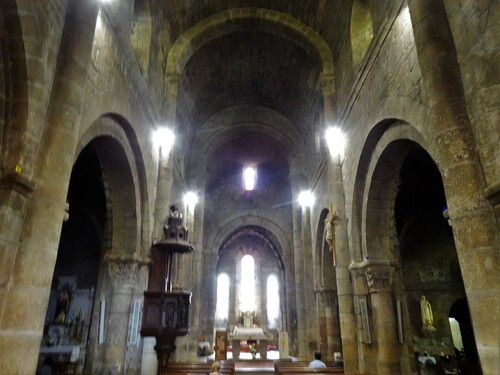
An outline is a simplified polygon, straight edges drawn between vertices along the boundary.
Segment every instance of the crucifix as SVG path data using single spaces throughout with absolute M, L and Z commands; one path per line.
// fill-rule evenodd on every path
M 333 210 L 333 205 L 334 204 L 330 203 L 328 216 L 326 217 L 325 222 L 326 230 L 325 239 L 329 246 L 329 250 L 332 252 L 333 258 L 333 264 L 335 268 L 337 263 L 336 259 L 335 236 L 334 220 L 338 217 L 337 216 Z

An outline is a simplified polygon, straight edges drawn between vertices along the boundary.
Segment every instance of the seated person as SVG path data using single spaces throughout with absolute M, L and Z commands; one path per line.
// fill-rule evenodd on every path
M 334 358 L 333 367 L 339 368 L 344 367 L 342 356 L 340 352 L 335 352 L 334 354 Z
M 319 351 L 315 351 L 314 354 L 314 360 L 309 363 L 309 368 L 326 368 L 326 364 L 322 361 L 321 360 L 321 354 Z
M 220 362 L 217 361 L 212 363 L 211 368 L 210 375 L 219 375 L 220 373 L 220 369 L 221 367 Z

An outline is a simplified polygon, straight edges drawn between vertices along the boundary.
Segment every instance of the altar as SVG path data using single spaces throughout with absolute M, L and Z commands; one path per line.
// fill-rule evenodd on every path
M 270 333 L 264 331 L 262 327 L 235 327 L 233 332 L 228 335 L 229 339 L 232 344 L 232 350 L 233 358 L 238 359 L 241 351 L 241 342 L 253 342 L 257 345 L 258 349 L 261 359 L 267 359 L 267 351 L 268 341 L 273 340 L 273 335 Z

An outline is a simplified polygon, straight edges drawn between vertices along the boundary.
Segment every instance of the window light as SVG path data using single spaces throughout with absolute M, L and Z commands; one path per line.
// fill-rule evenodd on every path
M 253 167 L 245 167 L 243 173 L 243 178 L 244 182 L 245 190 L 250 191 L 254 190 L 255 186 L 256 178 L 256 169 Z

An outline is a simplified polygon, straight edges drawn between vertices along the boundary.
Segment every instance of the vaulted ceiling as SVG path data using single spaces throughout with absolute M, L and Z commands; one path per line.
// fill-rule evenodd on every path
M 325 59 L 320 54 L 326 50 L 331 64 L 332 31 L 336 6 L 333 1 L 324 0 L 170 0 L 157 2 L 165 23 L 163 32 L 168 35 L 171 45 L 188 38 L 204 25 L 211 24 L 202 32 L 187 43 L 188 54 L 179 71 L 181 78 L 176 105 L 176 124 L 186 149 L 193 147 L 198 133 L 215 117 L 231 108 L 250 107 L 266 108 L 289 121 L 287 133 L 295 135 L 304 150 L 314 144 L 314 138 L 323 110 L 323 99 L 320 81 Z M 233 135 L 219 147 L 228 147 L 227 152 L 216 151 L 213 155 L 205 155 L 211 160 L 208 172 L 212 177 L 206 181 L 216 181 L 228 171 L 228 164 L 248 162 L 267 163 L 275 172 L 284 176 L 289 173 L 289 149 L 279 144 L 280 140 L 252 132 L 252 124 L 250 120 L 238 140 Z M 249 9 L 269 14 L 244 17 L 240 17 L 242 12 Z M 274 127 L 275 120 L 271 117 L 263 122 Z M 321 48 L 316 45 L 310 40 L 318 40 Z M 224 126 L 235 125 L 226 120 Z M 228 15 L 220 22 L 221 15 Z

